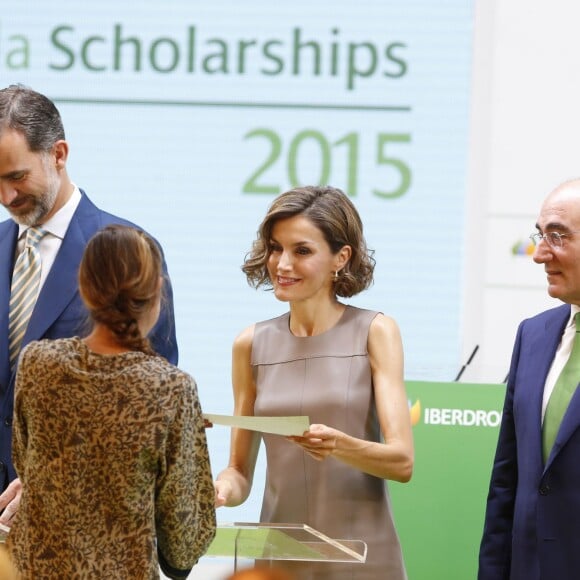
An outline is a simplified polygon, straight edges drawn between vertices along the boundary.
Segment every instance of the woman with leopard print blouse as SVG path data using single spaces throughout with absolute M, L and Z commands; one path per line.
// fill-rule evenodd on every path
M 88 337 L 32 342 L 22 351 L 16 382 L 13 453 L 15 466 L 23 487 L 20 506 L 6 543 L 23 579 L 159 579 L 159 565 L 168 578 L 185 578 L 215 535 L 214 491 L 200 403 L 194 379 L 153 352 L 146 337 L 160 315 L 162 286 L 161 253 L 154 241 L 143 232 L 124 226 L 108 226 L 89 240 L 79 271 L 79 289 L 94 324 Z

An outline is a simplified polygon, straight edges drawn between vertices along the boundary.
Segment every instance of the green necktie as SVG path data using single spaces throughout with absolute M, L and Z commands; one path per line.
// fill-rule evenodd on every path
M 571 399 L 580 381 L 580 312 L 575 315 L 576 332 L 570 356 L 557 380 L 548 402 L 544 418 L 542 434 L 543 452 L 544 461 L 547 461 L 558 432 L 561 422 Z

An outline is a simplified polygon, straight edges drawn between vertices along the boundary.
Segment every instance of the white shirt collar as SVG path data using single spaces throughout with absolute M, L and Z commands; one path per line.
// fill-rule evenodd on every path
M 580 312 L 580 306 L 575 304 L 571 304 L 571 311 L 570 318 L 567 325 L 571 326 L 575 325 L 574 319 L 576 314 Z

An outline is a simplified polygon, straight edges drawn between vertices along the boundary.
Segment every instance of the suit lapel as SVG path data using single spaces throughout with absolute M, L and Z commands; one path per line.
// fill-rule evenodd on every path
M 0 223 L 0 305 L 3 305 L 0 309 L 0 369 L 2 369 L 0 377 L 0 385 L 7 385 L 10 378 L 9 349 L 8 346 L 8 308 L 10 297 L 11 281 L 14 262 L 14 256 L 16 249 L 18 227 L 12 219 Z
M 574 432 L 580 425 L 580 391 L 576 389 L 564 416 L 550 455 L 546 463 L 545 470 L 549 468 L 555 457 L 560 451 L 562 447 Z M 568 316 L 563 319 L 561 326 L 561 330 L 558 336 L 556 344 L 559 344 L 566 323 L 569 317 L 569 310 Z M 552 340 L 554 336 L 550 335 L 546 340 Z
M 518 377 L 518 382 L 525 385 L 526 400 L 522 410 L 529 412 L 528 418 L 535 427 L 541 457 L 541 416 L 544 388 L 545 382 L 562 335 L 564 327 L 569 317 L 570 308 L 565 306 L 556 310 L 553 315 L 544 322 L 532 326 L 528 329 L 524 348 L 521 354 L 521 359 L 526 361 L 525 374 Z
M 551 464 L 555 457 L 559 454 L 563 447 L 580 425 L 580 389 L 577 387 L 575 392 L 563 417 L 561 425 L 555 440 L 554 445 L 546 466 L 547 468 Z
M 78 292 L 78 286 L 77 277 L 78 269 L 88 238 L 83 229 L 83 223 L 82 216 L 88 202 L 87 198 L 83 195 L 70 223 L 55 260 L 39 295 L 26 332 L 23 343 L 26 344 L 32 340 L 37 340 L 41 338 L 60 315 Z

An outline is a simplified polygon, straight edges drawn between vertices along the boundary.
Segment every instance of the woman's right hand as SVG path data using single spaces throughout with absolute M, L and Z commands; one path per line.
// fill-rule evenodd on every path
M 215 507 L 218 508 L 226 505 L 232 493 L 232 486 L 230 482 L 226 480 L 214 480 L 215 498 Z

